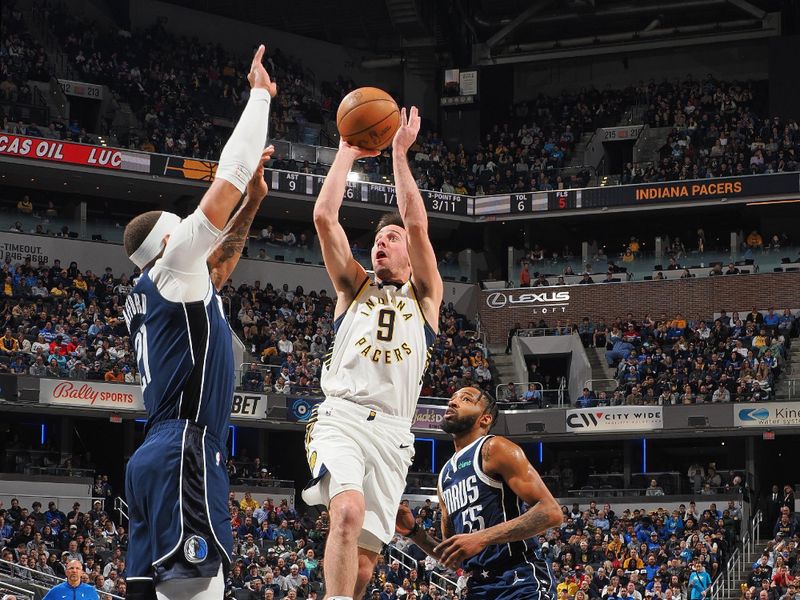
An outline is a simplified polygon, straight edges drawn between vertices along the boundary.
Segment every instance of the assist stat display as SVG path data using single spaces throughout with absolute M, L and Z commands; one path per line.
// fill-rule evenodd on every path
M 375 206 L 395 208 L 397 205 L 396 191 L 394 186 L 385 185 L 368 182 L 348 181 L 345 193 L 344 201 L 360 202 Z M 278 191 L 316 197 L 320 193 L 324 180 L 322 176 L 300 173 L 272 170 L 270 176 L 271 188 Z M 460 216 L 467 216 L 469 211 L 469 197 L 453 194 L 421 190 L 421 194 L 426 210 L 430 213 L 446 214 Z

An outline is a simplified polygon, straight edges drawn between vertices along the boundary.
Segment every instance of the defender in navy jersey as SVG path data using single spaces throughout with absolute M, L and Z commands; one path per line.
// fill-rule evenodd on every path
M 194 213 L 182 220 L 171 212 L 153 211 L 138 216 L 126 226 L 124 241 L 127 253 L 142 272 L 126 302 L 124 314 L 135 347 L 147 415 L 146 439 L 129 460 L 126 471 L 126 496 L 129 512 L 129 546 L 127 556 L 127 598 L 137 600 L 184 600 L 222 597 L 233 542 L 227 503 L 229 485 L 226 468 L 226 445 L 234 385 L 233 337 L 217 293 L 236 265 L 254 217 L 268 190 L 263 175 L 263 162 L 271 157 L 272 147 L 265 148 L 270 99 L 277 92 L 262 64 L 264 46 L 258 47 L 248 78 L 253 89 L 239 122 L 222 153 L 215 178 Z M 232 219 L 231 214 L 246 190 L 246 197 Z
M 466 387 L 457 391 L 451 398 L 441 428 L 453 436 L 456 452 L 440 472 L 438 490 L 442 519 L 442 542 L 437 542 L 419 528 L 401 530 L 402 524 L 411 522 L 409 509 L 401 505 L 398 515 L 398 532 L 408 537 L 429 554 L 448 567 L 455 568 L 461 566 L 470 573 L 467 595 L 468 600 L 550 600 L 555 598 L 554 582 L 548 561 L 542 556 L 536 537 L 548 529 L 562 524 L 562 514 L 559 506 L 519 447 L 508 439 L 488 434 L 497 417 L 496 401 L 481 389 Z

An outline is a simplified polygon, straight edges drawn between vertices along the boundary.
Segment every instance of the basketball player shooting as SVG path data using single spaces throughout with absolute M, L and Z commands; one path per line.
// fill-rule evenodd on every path
M 417 525 L 409 508 L 401 504 L 397 516 L 397 530 L 446 566 L 454 569 L 461 566 L 470 573 L 466 599 L 471 600 L 552 600 L 555 596 L 554 582 L 548 561 L 542 556 L 536 536 L 562 523 L 562 513 L 559 506 L 520 447 L 504 437 L 488 435 L 498 415 L 495 399 L 478 388 L 466 387 L 459 390 L 451 397 L 442 422 L 442 429 L 453 437 L 456 452 L 439 473 L 439 505 L 442 512 L 442 542 L 436 541 Z M 523 512 L 523 503 L 531 508 Z
M 393 165 L 399 214 L 386 214 L 378 224 L 371 255 L 375 276 L 372 280 L 352 255 L 349 242 L 338 218 L 348 173 L 356 159 L 377 154 L 342 142 L 315 205 L 314 220 L 326 267 L 337 295 L 335 315 L 335 342 L 324 361 L 321 384 L 326 397 L 311 416 L 306 435 L 307 456 L 313 478 L 302 494 L 307 504 L 329 506 L 330 526 L 325 555 L 325 584 L 328 599 L 362 598 L 382 547 L 393 538 L 396 511 L 413 457 L 414 437 L 410 430 L 428 357 L 428 348 L 435 340 L 443 286 L 429 237 L 427 215 L 405 156 L 419 132 L 420 118 L 414 107 L 407 118 L 405 108 L 401 112 L 401 124 L 393 139 Z
M 227 502 L 229 485 L 226 468 L 226 447 L 234 384 L 232 337 L 218 292 L 239 260 L 252 220 L 268 190 L 263 175 L 263 161 L 270 158 L 273 147 L 264 148 L 268 126 L 270 100 L 278 91 L 263 66 L 264 46 L 258 47 L 248 77 L 251 87 L 250 97 L 238 123 L 221 154 L 215 178 L 196 210 L 184 220 L 167 211 L 152 211 L 138 216 L 127 225 L 123 242 L 132 261 L 144 271 L 127 299 L 124 314 L 135 346 L 147 414 L 146 439 L 130 459 L 126 471 L 126 492 L 130 520 L 127 562 L 127 598 L 134 600 L 178 600 L 222 598 L 233 543 Z M 246 192 L 242 205 L 230 221 L 231 214 Z

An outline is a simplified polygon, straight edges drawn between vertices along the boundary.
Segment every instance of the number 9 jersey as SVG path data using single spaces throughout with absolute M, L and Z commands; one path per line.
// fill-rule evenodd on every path
M 379 412 L 407 419 L 410 425 L 413 418 L 435 335 L 433 330 L 425 320 L 412 283 L 377 283 L 366 277 L 348 308 L 334 323 L 335 341 L 324 358 L 321 380 L 321 386 L 325 396 L 345 399 Z

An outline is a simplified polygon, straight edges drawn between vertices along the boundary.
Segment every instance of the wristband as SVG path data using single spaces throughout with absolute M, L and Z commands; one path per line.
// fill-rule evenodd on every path
M 414 526 L 406 537 L 413 537 L 420 529 L 420 528 L 419 524 L 415 521 Z

